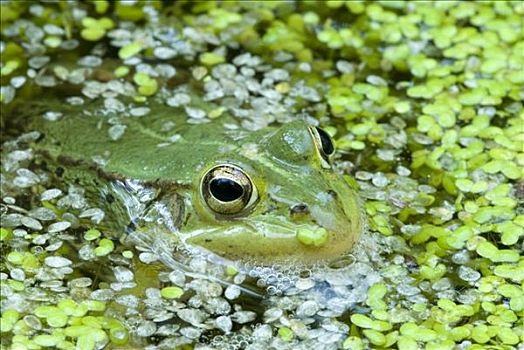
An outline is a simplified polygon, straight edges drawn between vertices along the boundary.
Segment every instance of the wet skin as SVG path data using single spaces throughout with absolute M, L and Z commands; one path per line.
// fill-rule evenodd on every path
M 344 178 L 333 170 L 333 144 L 325 132 L 302 121 L 295 121 L 282 126 L 249 131 L 241 127 L 238 120 L 224 114 L 204 124 L 189 124 L 184 111 L 160 104 L 150 104 L 151 112 L 143 117 L 117 116 L 126 126 L 125 134 L 116 141 L 109 137 L 110 120 L 117 113 L 105 113 L 100 103 L 94 102 L 80 107 L 61 106 L 63 117 L 57 121 L 48 121 L 34 117 L 30 129 L 41 131 L 44 137 L 32 147 L 47 157 L 52 167 L 66 169 L 61 181 L 74 181 L 86 189 L 89 197 L 97 197 L 106 213 L 105 222 L 112 220 L 120 224 L 111 226 L 114 235 L 129 235 L 129 221 L 132 220 L 132 230 L 142 229 L 147 235 L 152 223 L 142 224 L 139 218 L 122 218 L 122 213 L 129 213 L 125 200 L 116 201 L 107 199 L 119 198 L 119 186 L 114 185 L 132 179 L 154 190 L 154 202 L 162 203 L 169 213 L 171 226 L 166 223 L 155 225 L 154 234 L 187 247 L 193 247 L 232 260 L 252 260 L 266 264 L 288 260 L 309 263 L 335 258 L 350 251 L 362 230 L 361 214 L 356 193 L 347 183 Z M 174 122 L 174 127 L 167 131 L 166 122 Z M 168 141 L 174 134 L 179 135 L 175 142 Z

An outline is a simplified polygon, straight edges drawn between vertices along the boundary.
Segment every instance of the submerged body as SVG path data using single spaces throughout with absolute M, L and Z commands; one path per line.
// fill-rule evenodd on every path
M 296 121 L 282 126 L 253 131 L 244 130 L 237 119 L 223 115 L 201 124 L 192 124 L 181 110 L 159 104 L 151 104 L 148 115 L 140 117 L 124 116 L 115 127 L 114 114 L 96 102 L 86 106 L 64 108 L 62 117 L 55 122 L 36 117 L 31 126 L 44 136 L 33 146 L 51 160 L 51 165 L 65 168 L 62 178 L 80 185 L 95 193 L 89 197 L 97 197 L 106 214 L 105 222 L 112 221 L 110 234 L 122 238 L 137 232 L 171 242 L 177 247 L 207 253 L 230 260 L 248 260 L 266 264 L 285 261 L 309 263 L 332 259 L 349 252 L 362 230 L 361 216 L 356 193 L 339 174 L 335 173 L 330 163 L 334 150 L 328 135 L 320 129 L 308 125 L 303 121 Z M 138 211 L 130 207 L 141 201 L 139 192 L 130 190 L 132 183 L 148 190 L 148 198 Z M 155 222 L 144 220 L 152 211 L 156 211 Z M 125 132 L 119 137 L 115 137 L 115 128 Z M 115 217 L 112 213 L 125 213 Z

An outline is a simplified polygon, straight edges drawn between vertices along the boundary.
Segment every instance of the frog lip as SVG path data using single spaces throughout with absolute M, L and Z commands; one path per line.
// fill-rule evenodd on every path
M 201 250 L 231 261 L 247 261 L 256 264 L 314 264 L 325 261 L 349 252 L 353 245 L 354 239 L 349 233 L 346 227 L 339 226 L 336 231 L 326 229 L 316 224 L 296 224 L 288 221 L 278 223 L 274 222 L 240 223 L 226 227 L 218 226 L 203 228 L 183 234 L 182 243 L 189 249 Z
M 316 230 L 320 228 L 324 228 L 330 232 L 333 231 L 340 231 L 340 227 L 338 230 L 333 230 L 333 227 L 325 227 L 314 222 L 303 223 L 299 224 L 286 220 L 281 217 L 276 217 L 272 220 L 264 220 L 248 219 L 228 227 L 218 226 L 198 229 L 187 232 L 181 232 L 181 236 L 183 241 L 191 240 L 200 236 L 212 234 L 220 234 L 226 236 L 248 231 L 253 233 L 253 236 L 262 235 L 269 238 L 284 238 L 296 235 L 300 229 Z

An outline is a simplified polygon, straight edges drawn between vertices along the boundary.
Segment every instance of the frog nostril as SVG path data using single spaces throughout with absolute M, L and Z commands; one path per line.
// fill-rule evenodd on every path
M 309 213 L 309 209 L 307 205 L 305 204 L 296 204 L 298 205 L 294 205 L 290 210 L 291 214 L 305 214 Z

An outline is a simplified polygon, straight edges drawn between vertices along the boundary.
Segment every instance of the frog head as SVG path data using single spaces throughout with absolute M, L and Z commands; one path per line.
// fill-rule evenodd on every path
M 196 174 L 191 199 L 192 210 L 181 230 L 181 237 L 186 243 L 204 248 L 217 255 L 231 259 L 248 259 L 262 263 L 272 263 L 290 260 L 305 263 L 313 263 L 335 258 L 350 251 L 362 229 L 361 215 L 357 195 L 342 176 L 336 173 L 331 165 L 335 150 L 329 135 L 321 129 L 296 120 L 277 129 L 261 131 L 235 141 L 218 154 Z

